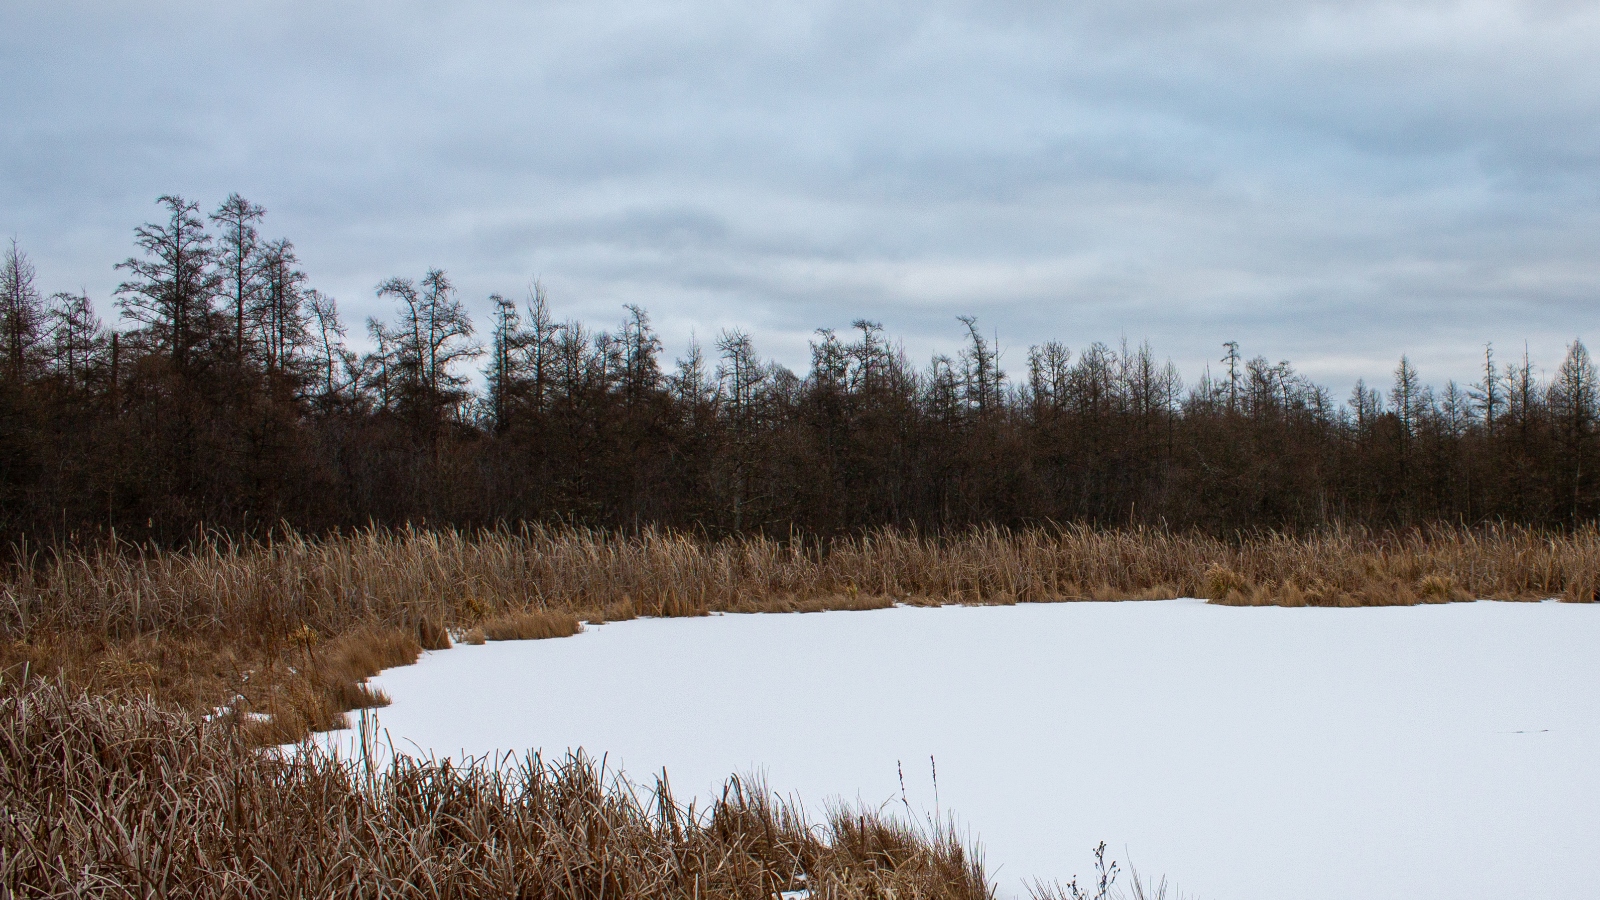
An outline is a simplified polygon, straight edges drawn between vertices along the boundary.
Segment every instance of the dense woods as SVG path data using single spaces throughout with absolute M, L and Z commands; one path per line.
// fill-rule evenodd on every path
M 492 299 L 493 318 L 480 329 L 444 271 L 387 279 L 374 290 L 395 305 L 390 320 L 366 322 L 372 352 L 352 353 L 333 298 L 313 288 L 289 241 L 263 237 L 264 209 L 234 195 L 209 214 L 180 197 L 161 197 L 159 221 L 138 227 L 114 302 L 130 327 L 109 329 L 83 293 L 48 294 L 23 248 L 12 242 L 0 268 L 0 538 L 91 541 L 108 534 L 169 544 L 192 538 L 198 526 L 253 533 L 284 523 L 314 531 L 373 523 L 478 526 L 529 519 L 629 529 L 650 524 L 707 532 L 837 535 L 883 525 L 936 531 L 975 524 L 1156 524 L 1221 533 L 1259 527 L 1296 531 L 1338 522 L 1379 527 L 1500 521 L 1561 528 L 1592 522 L 1600 508 L 1599 375 L 1578 340 L 1547 379 L 1526 356 L 1504 362 L 1487 346 L 1480 380 L 1431 388 L 1404 358 L 1387 384 L 1361 384 L 1342 401 L 1292 368 L 1226 344 L 1213 371 L 1188 384 L 1147 346 L 1038 344 L 1008 370 L 974 318 L 952 323 L 967 339 L 959 355 L 914 364 L 878 324 L 861 319 L 849 331 L 818 330 L 804 374 L 762 359 L 748 335 L 732 330 L 669 361 L 644 309 L 631 306 L 614 330 L 555 320 L 543 290 Z

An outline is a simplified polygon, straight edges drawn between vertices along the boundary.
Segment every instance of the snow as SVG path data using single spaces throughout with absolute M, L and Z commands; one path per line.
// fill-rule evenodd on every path
M 237 693 L 228 705 L 212 708 L 212 712 L 203 717 L 206 722 L 215 721 L 237 715 L 247 722 L 264 723 L 271 721 L 271 714 L 247 711 L 241 714 L 238 710 L 239 705 L 247 703 L 247 698 Z
M 1484 603 L 1399 608 L 1333 609 L 1233 608 L 1181 601 L 894 609 L 797 615 L 739 615 L 607 623 L 571 638 L 456 647 L 373 679 L 394 701 L 376 715 L 390 743 L 406 752 L 458 756 L 542 748 L 548 757 L 580 746 L 644 782 L 665 766 L 680 800 L 710 798 L 729 773 L 760 771 L 775 790 L 803 798 L 814 814 L 838 797 L 900 807 L 899 765 L 916 812 L 951 814 L 980 841 L 1002 895 L 1021 894 L 1024 879 L 1090 875 L 1092 847 L 1102 839 L 1146 876 L 1167 874 L 1187 896 L 1236 900 L 1586 896 L 1600 877 L 1600 605 Z M 354 731 L 322 736 L 348 753 Z

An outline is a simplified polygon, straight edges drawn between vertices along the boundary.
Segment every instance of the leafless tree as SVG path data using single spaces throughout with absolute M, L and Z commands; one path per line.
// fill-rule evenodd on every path
M 489 298 L 493 307 L 491 358 L 487 372 L 491 426 L 496 433 L 502 433 L 509 427 L 514 399 L 519 380 L 518 363 L 525 341 L 516 304 L 499 294 L 492 294 Z
M 1400 424 L 1402 438 L 1407 439 L 1415 434 L 1424 404 L 1422 403 L 1423 395 L 1420 378 L 1415 368 L 1406 356 L 1402 356 L 1394 374 L 1394 383 L 1390 393 L 1390 399 L 1396 416 Z
M 315 380 L 320 388 L 318 399 L 325 410 L 338 406 L 348 388 L 354 383 L 352 358 L 345 345 L 346 329 L 340 320 L 335 299 L 313 288 L 306 292 L 306 307 L 310 315 L 316 355 Z
M 999 354 L 977 329 L 975 316 L 961 316 L 957 318 L 966 327 L 968 335 L 968 345 L 960 354 L 964 395 L 968 406 L 981 414 L 991 412 L 1000 402 L 1005 374 L 999 367 Z
M 5 359 L 3 372 L 6 378 L 17 382 L 27 378 L 36 368 L 38 352 L 46 336 L 46 310 L 34 282 L 36 274 L 35 268 L 13 238 L 0 265 L 0 342 L 3 342 Z
M 211 328 L 212 305 L 221 279 L 212 269 L 212 240 L 199 217 L 197 205 L 177 196 L 165 195 L 158 200 L 170 213 L 165 224 L 148 223 L 136 229 L 136 242 L 145 257 L 131 257 L 116 266 L 129 272 L 131 277 L 117 288 L 118 304 L 130 318 L 147 325 L 165 347 L 178 373 L 188 372 L 194 350 L 206 340 Z
M 623 364 L 623 384 L 624 396 L 630 404 L 638 404 L 653 390 L 660 386 L 661 378 L 659 356 L 662 346 L 660 341 L 651 328 L 648 314 L 636 304 L 627 304 L 628 316 L 623 326 L 622 342 Z
M 377 296 L 394 298 L 400 302 L 400 324 L 387 334 L 393 345 L 396 372 L 416 409 L 437 417 L 456 406 L 466 397 L 462 389 L 468 380 L 453 371 L 453 365 L 480 355 L 483 349 L 472 341 L 474 326 L 443 270 L 434 269 L 429 271 L 418 286 L 409 279 L 391 278 L 377 288 Z
M 257 296 L 262 286 L 263 264 L 269 262 L 271 256 L 263 257 L 261 243 L 256 226 L 264 217 L 266 210 L 233 192 L 209 217 L 222 231 L 216 247 L 215 262 L 220 274 L 221 288 L 231 309 L 233 321 L 232 347 L 235 363 L 241 365 L 249 355 L 247 343 L 248 320 L 257 303 Z
M 1600 373 L 1582 341 L 1574 340 L 1550 387 L 1550 406 L 1555 418 L 1571 474 L 1571 521 L 1575 527 L 1581 522 L 1580 512 L 1586 467 L 1597 418 L 1600 414 Z
M 53 346 L 51 369 L 69 388 L 81 390 L 87 386 L 90 372 L 105 353 L 108 339 L 102 322 L 96 314 L 86 291 L 77 294 L 59 293 L 52 296 L 49 310 L 50 332 Z
M 291 372 L 295 366 L 296 355 L 304 351 L 313 341 L 305 303 L 307 275 L 297 268 L 298 260 L 292 243 L 287 240 L 277 240 L 259 246 L 257 267 L 259 283 L 250 313 L 259 337 L 263 362 L 267 372 L 275 375 Z

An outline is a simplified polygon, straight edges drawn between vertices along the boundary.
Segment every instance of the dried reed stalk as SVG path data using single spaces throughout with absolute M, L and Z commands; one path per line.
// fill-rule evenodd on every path
M 117 702 L 35 680 L 0 700 L 0 896 L 239 898 L 243 897 L 396 898 L 540 897 L 551 900 L 617 898 L 765 898 L 804 886 L 817 898 L 919 897 L 935 900 L 987 900 L 992 894 L 978 858 L 946 828 L 917 829 L 870 810 L 839 809 L 827 826 L 817 827 L 758 783 L 732 778 L 720 800 L 703 812 L 677 805 L 664 778 L 646 792 L 579 755 L 549 764 L 536 756 L 508 764 L 435 762 L 400 756 L 382 771 L 312 753 L 286 756 L 255 751 L 227 722 L 201 723 L 146 701 Z
M 0 587 L 0 666 L 58 675 L 102 693 L 165 698 L 199 711 L 216 706 L 267 713 L 273 723 L 261 739 L 286 740 L 338 722 L 343 711 L 376 701 L 355 683 L 383 667 L 411 661 L 421 649 L 448 646 L 450 633 L 477 638 L 554 636 L 575 630 L 577 622 L 726 612 L 877 608 L 895 603 L 1015 603 L 1201 596 L 1226 604 L 1368 606 L 1480 598 L 1594 600 L 1600 589 L 1600 531 L 1553 533 L 1517 527 L 1433 528 L 1385 534 L 1343 528 L 1304 537 L 1255 532 L 1233 540 L 1150 529 L 1108 531 L 1079 526 L 1014 530 L 987 528 L 940 536 L 888 530 L 824 542 L 751 537 L 711 540 L 651 528 L 635 534 L 529 525 L 476 532 L 373 528 L 313 539 L 291 532 L 259 543 L 209 536 L 180 553 L 119 545 L 18 555 Z

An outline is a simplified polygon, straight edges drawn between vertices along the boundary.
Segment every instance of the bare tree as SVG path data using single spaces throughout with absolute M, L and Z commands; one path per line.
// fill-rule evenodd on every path
M 1227 352 L 1221 361 L 1227 365 L 1228 373 L 1228 412 L 1237 413 L 1238 390 L 1240 379 L 1240 362 L 1239 343 L 1235 341 L 1229 341 L 1224 343 Z
M 1029 349 L 1029 390 L 1036 420 L 1045 413 L 1059 413 L 1064 409 L 1069 390 L 1069 381 L 1071 350 L 1059 341 L 1052 341 Z
M 116 267 L 130 272 L 132 277 L 117 287 L 118 305 L 134 320 L 147 325 L 165 347 L 177 372 L 188 372 L 194 350 L 205 341 L 211 326 L 212 304 L 221 278 L 211 270 L 212 240 L 199 217 L 197 205 L 176 196 L 164 195 L 157 201 L 170 212 L 166 224 L 148 223 L 136 229 L 136 243 L 145 254 L 144 258 L 131 257 Z
M 493 319 L 491 359 L 487 373 L 488 378 L 489 404 L 493 430 L 500 434 L 509 427 L 512 398 L 518 379 L 518 357 L 525 341 L 515 303 L 496 293 L 489 298 L 493 306 Z
M 39 293 L 34 284 L 36 270 L 13 238 L 0 266 L 0 340 L 4 346 L 4 376 L 11 380 L 21 381 L 30 375 L 35 367 L 37 352 L 45 338 L 46 312 Z
M 86 291 L 77 294 L 59 293 L 52 296 L 49 311 L 50 331 L 53 347 L 51 369 L 70 389 L 82 389 L 87 386 L 90 371 L 106 350 L 107 338 L 103 324 L 96 314 Z
M 247 343 L 247 320 L 256 304 L 263 264 L 270 260 L 270 255 L 263 259 L 257 225 L 265 216 L 265 209 L 233 192 L 209 218 L 222 230 L 216 249 L 215 262 L 220 273 L 221 289 L 225 295 L 233 317 L 232 346 L 235 364 L 242 365 L 249 354 Z
M 976 327 L 976 318 L 972 316 L 959 316 L 958 320 L 966 326 L 968 333 L 968 346 L 960 353 L 965 398 L 968 405 L 980 413 L 990 412 L 997 406 L 1001 398 L 1005 373 L 1000 370 L 998 353 L 981 334 Z
M 1116 360 L 1114 351 L 1101 342 L 1095 342 L 1079 354 L 1078 362 L 1071 368 L 1070 385 L 1071 406 L 1082 419 L 1093 419 L 1102 417 L 1111 412 L 1116 400 L 1117 388 L 1115 381 Z
M 1350 397 L 1349 406 L 1354 412 L 1358 433 L 1363 434 L 1369 433 L 1383 413 L 1383 405 L 1381 396 L 1376 389 L 1368 387 L 1363 379 L 1358 379 Z
M 366 322 L 367 331 L 376 347 L 363 361 L 363 387 L 371 393 L 379 410 L 392 410 L 395 404 L 396 360 L 396 343 L 390 330 L 379 320 L 369 317 Z
M 1470 393 L 1473 399 L 1481 410 L 1485 428 L 1492 432 L 1500 413 L 1503 404 L 1500 383 L 1500 376 L 1494 361 L 1492 344 L 1485 343 L 1483 378 L 1479 385 L 1473 387 Z
M 829 328 L 820 328 L 814 332 L 818 339 L 810 342 L 812 360 L 810 373 L 814 383 L 827 396 L 847 391 L 846 381 L 850 373 L 852 359 L 849 352 L 834 330 Z
M 335 300 L 315 289 L 306 292 L 306 306 L 310 314 L 316 351 L 315 379 L 320 388 L 319 401 L 325 410 L 336 407 L 343 393 L 352 383 L 350 375 L 352 368 L 351 356 L 344 343 L 346 328 L 340 321 Z
M 733 527 L 735 531 L 742 529 L 748 492 L 748 470 L 753 463 L 753 446 L 759 415 L 759 400 L 767 379 L 768 369 L 759 362 L 751 338 L 741 330 L 724 330 L 716 344 L 721 356 L 717 372 L 726 413 L 731 425 L 733 449 L 732 494 Z
M 483 349 L 472 341 L 473 325 L 462 304 L 455 296 L 454 288 L 442 270 L 434 269 L 428 272 L 419 286 L 409 279 L 393 278 L 378 286 L 377 296 L 397 299 L 401 304 L 401 323 L 388 334 L 394 344 L 396 372 L 418 410 L 438 417 L 466 397 L 462 389 L 468 380 L 452 371 L 454 364 L 480 355 Z
M 638 404 L 651 391 L 659 387 L 661 380 L 659 357 L 662 346 L 660 341 L 651 328 L 647 313 L 637 305 L 629 303 L 626 307 L 629 314 L 623 326 L 622 344 L 623 360 L 623 382 L 624 396 L 630 404 Z
M 1422 407 L 1422 387 L 1417 371 L 1406 356 L 1402 356 L 1399 364 L 1394 373 L 1394 384 L 1390 392 L 1390 398 L 1401 427 L 1402 439 L 1408 439 L 1416 433 Z
M 692 337 L 685 356 L 677 360 L 676 371 L 666 379 L 666 386 L 670 394 L 684 412 L 686 423 L 697 432 L 701 430 L 713 419 L 718 399 L 717 388 L 707 371 L 703 351 L 698 341 Z
M 889 373 L 894 369 L 895 361 L 890 345 L 884 337 L 881 323 L 862 318 L 852 321 L 852 327 L 860 332 L 860 339 L 846 348 L 853 362 L 852 390 L 857 393 L 866 393 L 882 388 L 889 379 Z
M 259 284 L 250 313 L 259 335 L 263 361 L 269 374 L 291 373 L 295 366 L 295 357 L 313 342 L 305 306 L 306 274 L 297 268 L 298 260 L 292 243 L 284 238 L 261 246 L 258 253 Z
M 557 340 L 564 326 L 554 322 L 549 309 L 548 298 L 542 284 L 536 279 L 528 290 L 525 359 L 530 392 L 530 402 L 534 411 L 541 412 L 546 408 L 546 394 L 552 379 L 555 366 Z
M 1526 346 L 1521 363 L 1505 370 L 1503 376 L 1507 389 L 1507 416 L 1515 425 L 1521 443 L 1526 447 L 1531 439 L 1534 424 L 1544 412 L 1539 379 L 1536 375 Z
M 1600 373 L 1582 341 L 1574 340 L 1550 387 L 1550 402 L 1572 474 L 1572 520 L 1575 527 L 1580 519 L 1581 490 L 1588 448 L 1600 410 Z
M 759 394 L 765 380 L 766 370 L 760 363 L 750 337 L 741 330 L 724 330 L 716 345 L 722 360 L 718 367 L 717 375 L 730 416 L 738 432 L 748 431 L 755 417 Z

